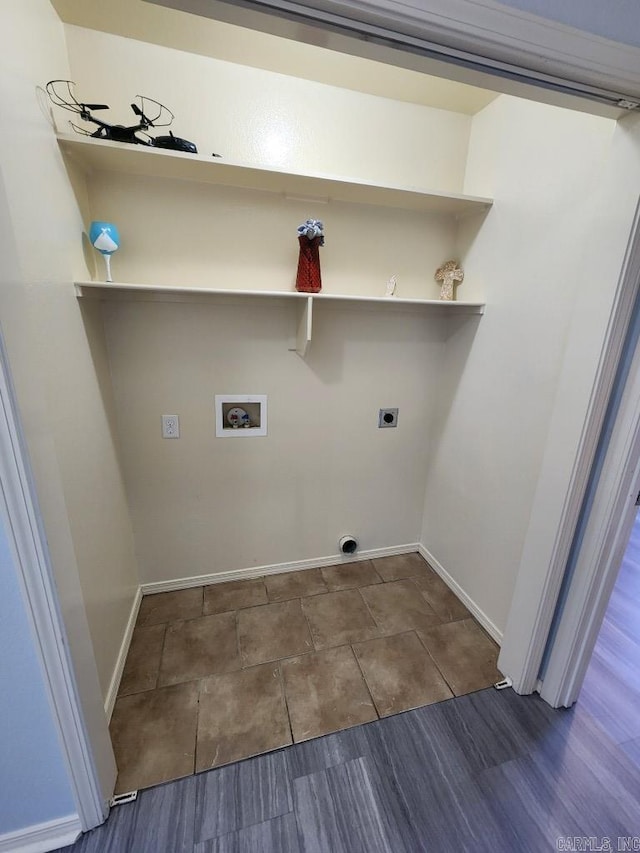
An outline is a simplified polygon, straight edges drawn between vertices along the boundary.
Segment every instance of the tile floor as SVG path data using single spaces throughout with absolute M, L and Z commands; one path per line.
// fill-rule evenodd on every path
M 143 599 L 110 725 L 119 773 L 116 792 L 144 788 L 377 719 L 485 688 L 503 677 L 496 667 L 498 648 L 418 553 L 151 595 Z

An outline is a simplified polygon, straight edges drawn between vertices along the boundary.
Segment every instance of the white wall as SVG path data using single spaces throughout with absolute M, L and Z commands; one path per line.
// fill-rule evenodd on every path
M 313 339 L 306 361 L 288 351 L 296 322 L 291 304 L 236 300 L 229 304 L 191 304 L 111 303 L 105 306 L 105 318 L 126 475 L 143 583 L 335 555 L 340 535 L 354 533 L 365 550 L 417 542 L 421 518 L 430 421 L 434 403 L 443 337 L 438 323 L 423 316 L 379 310 L 316 308 Z M 268 394 L 268 436 L 264 438 L 215 438 L 214 394 Z M 177 442 L 160 438 L 160 414 L 179 413 L 181 436 Z M 378 408 L 393 406 L 400 408 L 398 429 L 377 429 Z
M 133 541 L 122 479 L 108 418 L 108 382 L 98 381 L 96 371 L 102 370 L 95 333 L 90 346 L 72 285 L 74 275 L 83 274 L 82 220 L 50 126 L 38 103 L 35 88 L 52 76 L 68 74 L 63 29 L 48 3 L 33 1 L 5 11 L 4 41 L 3 112 L 6 118 L 0 155 L 20 265 L 20 279 L 4 290 L 0 298 L 6 338 L 27 437 L 34 442 L 46 434 L 58 473 L 56 479 L 63 494 L 55 496 L 47 478 L 48 498 L 56 504 L 56 521 L 50 518 L 49 540 L 54 548 L 65 526 L 72 537 L 73 555 L 68 555 L 69 539 L 59 567 L 76 564 L 103 693 L 107 692 L 137 583 Z M 68 514 L 68 522 L 60 527 L 60 514 Z M 47 48 L 41 48 L 37 40 L 41 35 Z
M 132 535 L 122 480 L 108 419 L 108 396 L 103 397 L 92 359 L 92 352 L 71 282 L 82 270 L 81 219 L 51 127 L 38 101 L 36 87 L 52 77 L 69 75 L 63 28 L 47 0 L 27 0 L 19 4 L 1 5 L 0 46 L 3 58 L 0 88 L 4 128 L 0 140 L 0 168 L 6 196 L 8 227 L 2 237 L 15 245 L 16 267 L 3 281 L 0 290 L 0 316 L 54 568 L 58 591 L 86 718 L 105 792 L 112 790 L 115 770 L 102 702 L 108 688 L 137 583 Z
M 422 542 L 502 633 L 504 629 L 526 537 L 572 319 L 578 305 L 598 292 L 610 303 L 616 285 L 616 267 L 606 276 L 581 262 L 588 244 L 597 244 L 601 253 L 608 251 L 599 231 L 604 212 L 595 201 L 595 191 L 606 163 L 615 126 L 611 121 L 502 96 L 474 118 L 465 186 L 467 192 L 492 194 L 496 201 L 479 233 L 461 237 L 466 256 L 465 299 L 483 292 L 489 305 L 471 344 L 467 327 L 447 341 L 442 391 L 427 485 Z M 593 377 L 590 355 L 600 352 L 596 338 L 583 351 L 586 386 Z M 567 437 L 568 447 L 579 440 L 579 421 Z M 546 522 L 550 530 L 559 520 L 548 514 Z M 601 324 L 606 325 L 607 313 L 603 310 Z
M 68 25 L 66 29 L 71 71 L 83 99 L 111 104 L 113 117 L 129 125 L 133 116 L 129 104 L 137 93 L 150 95 L 166 104 L 175 112 L 174 133 L 195 141 L 201 153 L 218 152 L 230 161 L 286 168 L 296 171 L 321 172 L 359 179 L 461 192 L 470 123 L 469 116 L 392 100 L 128 39 Z M 61 128 L 68 131 L 67 114 L 59 114 Z
M 307 203 L 288 200 L 277 194 L 199 184 L 190 181 L 166 180 L 97 172 L 88 183 L 92 217 L 118 224 L 122 246 L 110 261 L 115 281 L 181 286 L 284 291 L 294 291 L 299 249 L 296 227 L 310 216 L 324 221 L 326 241 L 320 252 L 323 292 L 383 296 L 390 275 L 397 275 L 397 296 L 408 298 L 437 298 L 440 289 L 434 278 L 435 269 L 454 252 L 456 230 L 453 217 L 343 203 Z M 104 277 L 103 260 L 94 252 L 98 279 Z
M 640 174 L 640 117 L 634 112 L 618 123 L 606 161 L 596 177 L 590 201 L 594 216 L 594 225 L 584 242 L 578 262 L 580 275 L 592 284 L 584 289 L 574 307 L 558 383 L 558 389 L 548 432 L 529 523 L 525 539 L 501 657 L 505 671 L 518 671 L 528 650 L 528 642 L 539 615 L 537 603 L 544 600 L 547 568 L 551 563 L 558 545 L 557 522 L 569 497 L 586 416 L 591 406 L 595 378 L 603 368 L 601 353 L 606 337 L 614 299 L 620 298 L 617 288 L 632 224 L 638 207 Z

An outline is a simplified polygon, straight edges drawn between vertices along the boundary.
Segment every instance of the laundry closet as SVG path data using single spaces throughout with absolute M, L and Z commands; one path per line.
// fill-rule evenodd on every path
M 419 551 L 499 645 L 503 637 L 518 569 L 529 544 L 540 482 L 558 448 L 548 442 L 564 417 L 566 449 L 577 445 L 635 208 L 630 175 L 639 171 L 639 123 L 487 92 L 449 108 L 372 94 L 365 85 L 344 87 L 65 23 L 67 70 L 82 100 L 109 102 L 113 119 L 128 123 L 133 96 L 146 93 L 171 107 L 176 134 L 197 142 L 198 155 L 151 150 L 73 135 L 63 111 L 54 110 L 56 136 L 40 140 L 41 160 L 28 150 L 15 153 L 6 191 L 18 215 L 35 180 L 47 187 L 52 269 L 32 252 L 37 235 L 16 217 L 16 238 L 29 285 L 12 304 L 19 321 L 5 333 L 19 400 L 27 411 L 31 393 L 25 365 L 35 366 L 46 390 L 57 463 L 57 495 L 42 493 L 45 526 L 56 527 L 56 499 L 62 498 L 70 520 L 65 534 L 51 535 L 54 555 L 73 554 L 105 709 L 112 712 L 141 596 L 340 562 L 340 537 L 355 536 L 360 560 Z M 310 217 L 323 220 L 322 292 L 312 296 L 296 293 L 297 225 Z M 265 435 L 216 436 L 216 395 L 265 399 Z M 122 244 L 112 258 L 113 284 L 105 284 L 102 260 L 82 234 L 93 219 L 117 223 Z M 441 303 L 435 271 L 452 258 L 465 270 L 454 303 Z M 178 415 L 180 438 L 164 439 L 161 416 Z M 379 411 L 397 408 L 397 428 L 379 429 Z M 65 338 L 55 359 L 46 353 L 46 342 Z M 35 460 L 36 483 L 42 488 L 47 466 Z M 572 457 L 569 451 L 556 470 L 561 480 Z M 36 414 L 27 412 L 26 434 L 33 435 Z M 388 281 L 396 276 L 395 295 L 385 296 Z
M 501 637 L 544 443 L 545 431 L 575 300 L 585 291 L 584 244 L 599 218 L 594 191 L 614 133 L 612 120 L 499 95 L 474 115 L 386 99 L 71 26 L 65 27 L 71 74 L 85 98 L 100 96 L 121 107 L 112 116 L 127 122 L 131 94 L 152 92 L 173 107 L 176 132 L 199 145 L 198 156 L 112 147 L 65 133 L 65 113 L 56 113 L 63 155 L 83 205 L 83 219 L 117 222 L 123 247 L 113 256 L 114 288 L 106 291 L 84 283 L 103 279 L 101 256 L 85 246 L 90 274 L 80 274 L 76 284 L 83 313 L 91 315 L 90 344 L 106 352 L 116 436 L 143 592 L 165 591 L 222 573 L 302 567 L 336 555 L 341 535 L 356 534 L 364 557 L 420 544 L 471 601 L 495 640 Z M 214 395 L 261 394 L 268 398 L 268 435 L 250 440 L 216 439 Z M 295 292 L 297 225 L 310 216 L 324 220 L 326 241 L 321 251 L 322 295 L 300 299 Z M 433 305 L 441 290 L 433 274 L 450 257 L 465 269 L 456 305 Z M 180 414 L 180 440 L 162 440 L 161 415 Z M 397 430 L 378 430 L 379 408 L 399 408 Z M 95 631 L 113 636 L 112 624 L 96 615 Z M 383 300 L 388 279 L 396 275 L 396 295 Z M 112 651 L 103 673 L 105 691 L 114 665 Z

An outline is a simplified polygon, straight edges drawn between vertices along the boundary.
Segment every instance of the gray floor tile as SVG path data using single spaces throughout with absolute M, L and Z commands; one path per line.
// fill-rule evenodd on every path
M 579 707 L 566 712 L 562 725 L 551 729 L 544 740 L 538 743 L 534 755 L 536 761 L 546 763 L 557 777 L 570 778 L 568 768 L 576 766 L 582 774 L 582 767 L 590 768 L 597 777 L 597 783 L 605 793 L 617 791 L 617 800 L 620 813 L 629 810 L 635 814 L 636 821 L 640 819 L 640 771 L 624 752 L 589 714 L 579 712 Z
M 132 825 L 137 809 L 136 803 L 131 803 L 111 810 L 106 822 L 84 834 L 72 845 L 53 852 L 54 853 L 133 853 L 131 838 L 132 832 Z
M 439 850 L 501 850 L 503 835 L 499 827 L 487 812 L 482 793 L 475 783 L 474 774 L 462 748 L 450 731 L 446 722 L 438 711 L 441 705 L 432 705 L 425 708 L 388 718 L 378 723 L 385 749 L 374 754 L 373 760 L 385 782 L 400 799 L 409 823 L 408 827 L 399 826 L 400 831 L 407 833 L 407 845 L 428 840 Z M 478 828 L 484 818 L 483 831 Z M 433 849 L 428 843 L 425 849 Z
M 620 746 L 630 760 L 640 769 L 640 738 L 636 738 L 620 744 Z
M 192 776 L 171 785 L 161 785 L 139 793 L 134 817 L 132 821 L 131 846 L 132 853 L 157 853 L 161 850 L 166 850 L 172 853 L 191 853 L 194 842 L 194 829 L 196 798 L 196 777 Z
M 496 691 L 492 689 L 475 692 L 428 709 L 418 709 L 416 713 L 417 720 L 426 714 L 431 720 L 438 718 L 446 728 L 450 736 L 461 748 L 471 771 L 475 773 L 526 754 L 531 748 L 535 748 L 538 737 L 543 738 L 547 729 L 556 724 L 553 717 L 549 717 L 542 710 L 534 732 L 531 723 L 534 713 L 523 715 L 520 702 L 512 702 L 510 697 L 518 695 L 509 690 L 502 695 Z M 552 710 L 537 697 L 531 696 L 528 704 L 542 705 L 547 711 Z
M 512 827 L 514 840 L 527 849 L 526 838 L 543 838 L 549 849 L 557 849 L 557 839 L 564 837 L 607 837 L 615 839 L 633 834 L 637 829 L 639 812 L 637 803 L 623 802 L 610 794 L 597 778 L 598 768 L 591 768 L 570 751 L 552 756 L 538 755 L 520 758 L 483 772 L 478 780 L 485 792 L 490 792 L 490 805 L 495 818 L 502 823 L 508 821 Z
M 299 843 L 296 819 L 294 813 L 289 813 L 217 838 L 196 845 L 193 853 L 302 853 Z
M 158 853 L 165 850 L 174 853 L 192 853 L 194 841 L 195 791 L 196 778 L 192 776 L 140 792 L 136 801 L 113 808 L 106 822 L 83 836 L 74 846 L 64 850 L 75 853 Z
M 579 700 L 580 704 L 602 724 L 612 738 L 618 742 L 623 742 L 640 736 L 640 715 L 637 710 L 640 705 L 640 687 L 622 671 L 622 660 L 635 660 L 636 664 L 640 659 L 640 650 L 633 649 L 631 644 L 618 644 L 617 661 L 613 651 L 604 651 L 602 641 L 606 638 L 601 636 L 588 669 Z M 612 629 L 605 625 L 602 632 L 611 633 Z
M 299 832 L 304 853 L 402 853 L 393 849 L 385 828 L 378 801 L 368 775 L 366 759 L 360 758 L 318 773 L 296 779 L 294 783 L 295 806 Z
M 286 814 L 293 809 L 292 793 L 288 775 L 284 752 L 276 752 L 197 775 L 197 804 L 195 818 L 195 838 L 198 842 L 227 834 Z
M 555 840 L 575 833 L 581 837 L 582 833 L 561 801 L 553 802 L 548 799 L 548 790 L 544 793 L 544 780 L 536 776 L 527 779 L 527 761 L 515 760 L 483 772 L 479 779 L 487 805 L 487 811 L 499 824 L 511 842 L 512 850 L 521 850 L 525 853 L 550 853 L 557 848 Z M 541 784 L 539 796 L 535 789 Z
M 284 750 L 289 775 L 291 779 L 306 776 L 353 759 L 361 757 L 365 754 L 362 749 L 362 745 L 358 739 L 351 737 L 352 733 L 359 732 L 365 728 L 369 728 L 373 723 L 368 726 L 349 729 L 315 738 L 295 744 Z

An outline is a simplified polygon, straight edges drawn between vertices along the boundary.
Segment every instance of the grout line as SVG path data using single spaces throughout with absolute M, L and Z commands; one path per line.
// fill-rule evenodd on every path
M 327 589 L 316 592 L 308 592 L 303 594 L 299 593 L 291 595 L 291 597 L 272 600 L 268 600 L 266 604 L 276 604 L 303 598 L 313 598 L 329 594 L 336 591 Z M 256 605 L 260 607 L 265 605 Z M 337 591 L 343 591 L 342 589 Z
M 425 642 L 423 641 L 418 632 L 415 628 L 414 630 L 419 641 L 426 651 L 445 683 L 448 687 L 454 697 L 457 695 L 454 690 L 452 685 L 449 681 L 433 656 L 431 652 Z
M 422 596 L 433 611 L 441 620 L 443 624 L 448 624 L 452 622 L 461 621 L 470 618 L 474 618 L 474 621 L 477 621 L 468 609 L 465 615 L 452 618 L 448 618 L 436 609 L 436 608 L 428 597 L 426 592 L 416 582 L 416 586 Z M 450 593 L 455 599 L 460 604 L 466 609 L 466 606 L 450 588 L 446 587 L 445 583 L 446 592 Z M 431 570 L 437 579 L 444 585 L 444 581 L 432 570 Z M 415 581 L 419 578 L 424 576 L 419 575 L 410 578 Z M 447 608 L 447 615 L 451 613 L 451 610 Z M 494 643 L 495 641 L 491 638 Z
M 305 653 L 286 656 L 275 661 L 271 661 L 272 663 L 289 661 L 294 659 L 308 656 L 312 654 L 321 654 L 339 649 L 350 648 L 352 644 L 349 640 L 338 645 L 327 646 L 320 649 Z M 370 639 L 377 639 L 375 636 Z M 368 642 L 368 640 L 364 640 L 363 642 Z M 361 642 L 360 640 L 355 642 Z
M 198 679 L 198 688 L 197 707 L 196 714 L 195 737 L 194 750 L 193 775 L 196 774 L 198 740 L 200 719 L 201 702 L 200 704 L 201 687 L 203 679 Z
M 374 564 L 374 560 L 369 560 L 370 563 L 372 568 L 375 575 L 379 580 L 381 584 L 368 584 L 371 585 L 377 585 L 384 584 L 385 582 L 382 576 L 376 569 Z
M 310 638 L 312 642 L 314 652 L 321 651 L 317 648 L 314 636 L 308 616 L 302 602 L 303 602 L 303 596 L 300 599 L 300 604 L 301 610 L 305 619 L 309 633 Z
M 376 619 L 367 602 L 361 591 L 362 587 L 358 587 L 357 590 L 360 595 L 360 597 L 364 604 L 366 609 L 374 623 L 379 632 L 383 632 L 383 629 Z M 373 584 L 367 586 L 381 586 L 378 584 Z M 370 639 L 375 639 L 374 637 Z M 384 633 L 381 635 L 384 636 Z
M 168 624 L 165 624 L 163 634 L 162 645 L 159 658 L 158 667 L 157 674 L 156 672 L 155 687 L 152 689 L 158 689 L 159 678 L 165 649 Z
M 132 696 L 138 696 L 145 693 L 149 693 L 154 692 L 157 688 L 149 688 L 138 690 L 133 691 L 128 693 L 120 694 L 117 696 L 117 700 L 123 699 Z
M 381 719 L 380 712 L 374 698 L 370 687 L 367 681 L 366 676 L 363 670 L 357 655 L 353 648 L 353 643 L 350 648 L 359 670 L 375 711 L 377 719 Z
M 234 612 L 234 620 L 236 643 L 236 647 L 238 656 L 238 660 L 240 664 L 240 670 L 245 670 L 240 645 L 240 638 L 238 618 L 238 612 L 237 608 Z
M 269 603 L 270 599 L 266 582 L 266 576 L 262 576 L 256 579 L 261 581 L 266 599 L 265 603 Z M 231 581 L 227 582 L 231 584 Z M 222 587 L 225 584 L 221 584 Z M 259 606 L 258 604 L 253 606 Z M 244 609 L 246 608 L 241 608 Z
M 281 661 L 278 661 L 276 665 L 278 671 L 281 688 L 285 706 L 285 710 L 287 717 L 291 738 L 291 745 L 296 743 L 294 736 L 291 717 L 285 684 L 284 682 L 284 678 L 281 667 Z
M 421 599 L 427 606 L 431 612 L 438 620 L 438 624 L 446 623 L 447 620 L 444 620 L 431 604 L 422 591 L 419 585 L 415 581 L 418 576 L 413 576 L 406 579 L 412 583 Z

